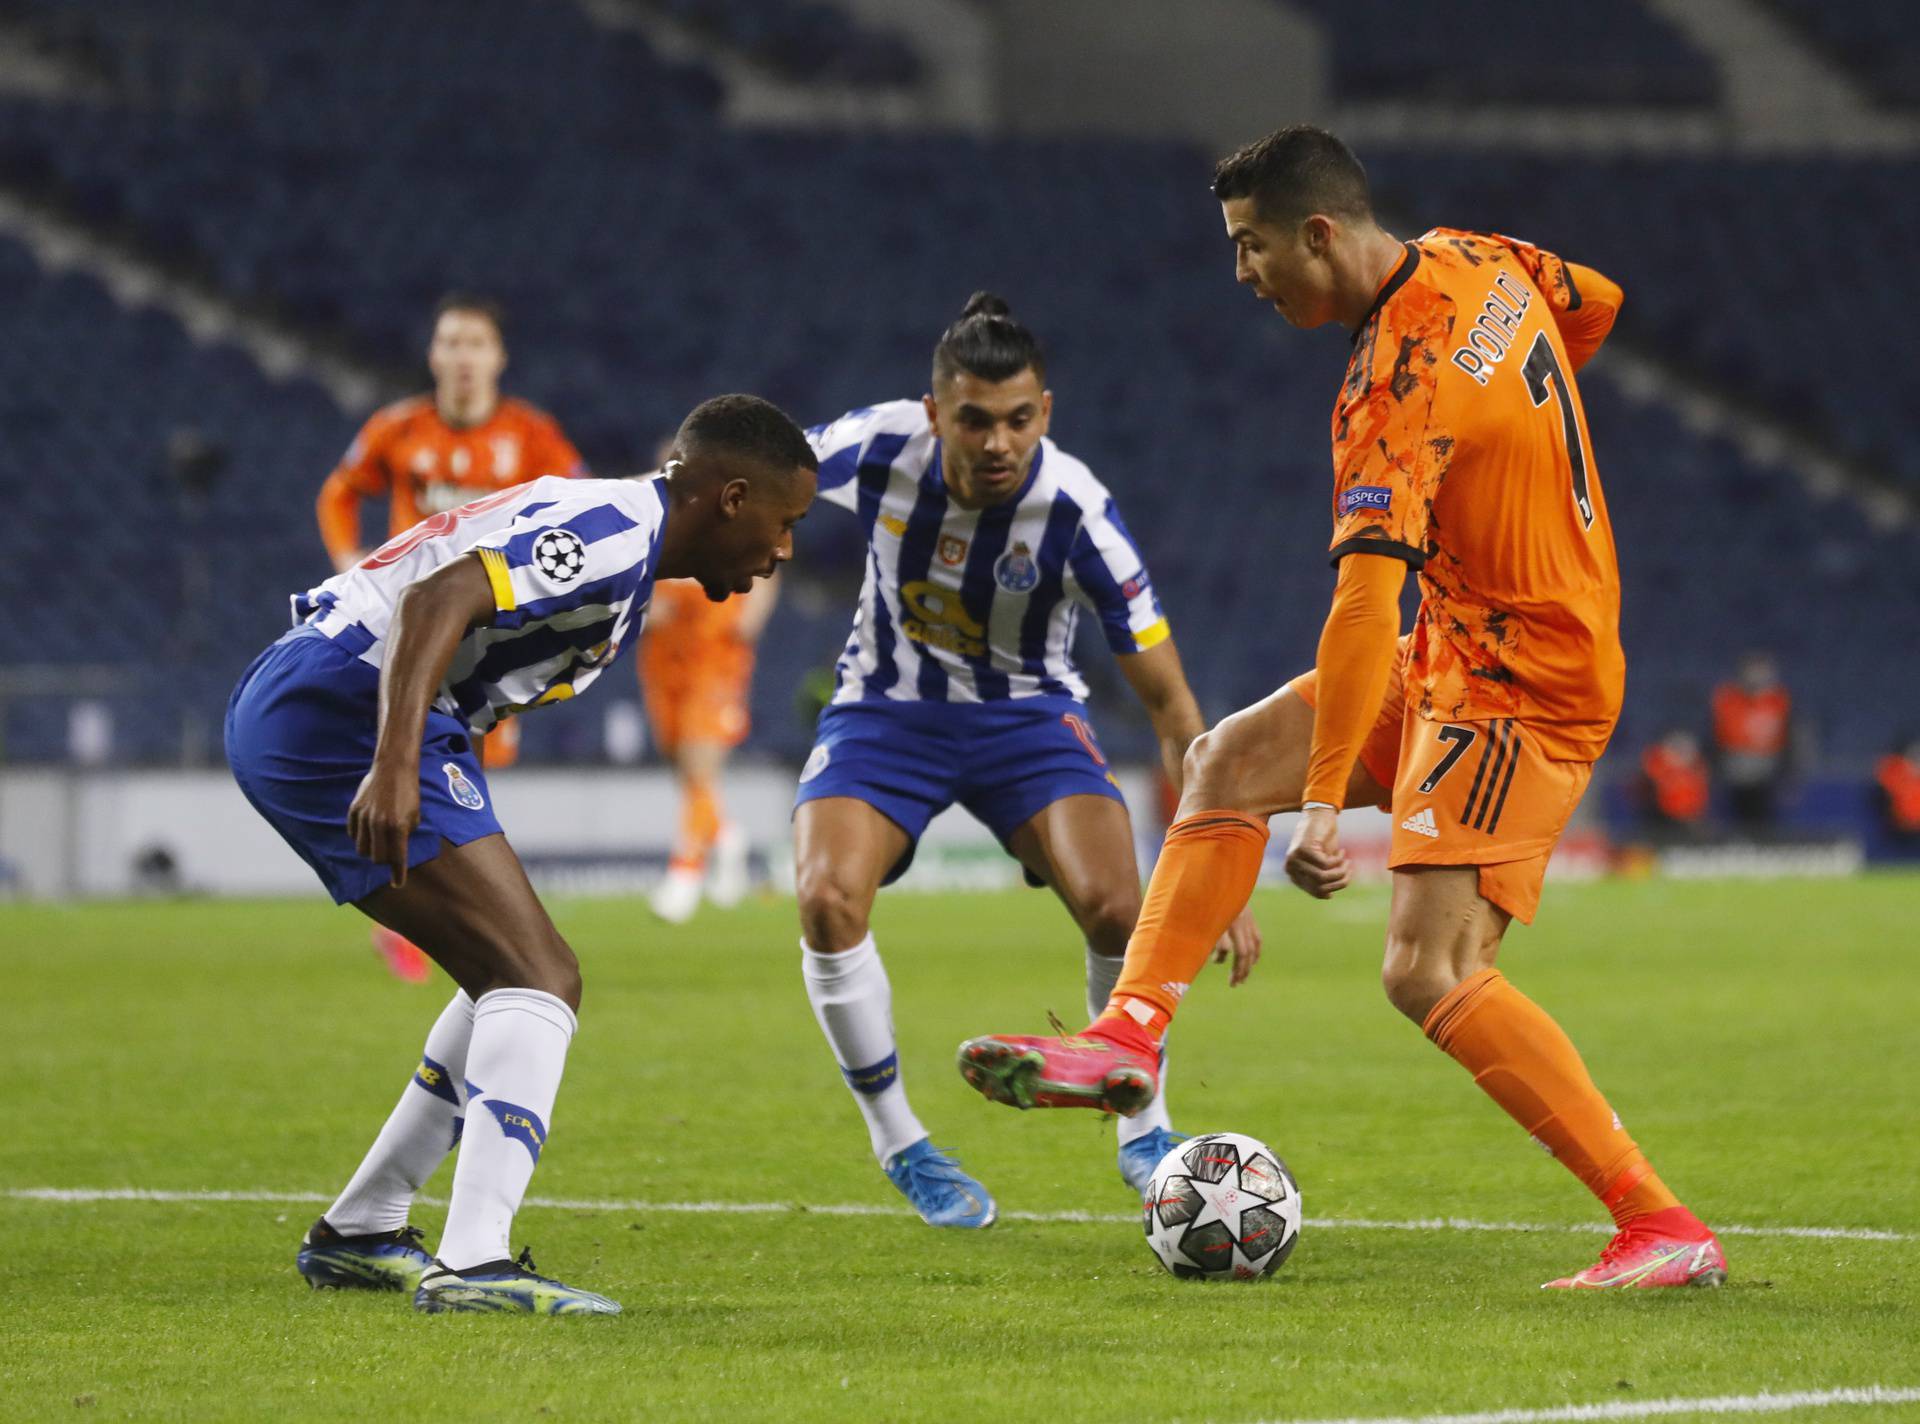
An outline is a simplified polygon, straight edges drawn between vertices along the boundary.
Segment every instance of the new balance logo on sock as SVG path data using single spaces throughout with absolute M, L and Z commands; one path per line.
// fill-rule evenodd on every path
M 1439 838 L 1439 833 L 1432 808 L 1428 807 L 1416 812 L 1401 823 L 1402 829 L 1433 838 Z

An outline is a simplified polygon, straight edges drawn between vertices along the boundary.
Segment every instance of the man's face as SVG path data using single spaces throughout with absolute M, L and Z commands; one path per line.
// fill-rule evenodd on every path
M 1002 382 L 987 381 L 962 370 L 943 382 L 923 401 L 935 434 L 942 442 L 942 474 L 948 487 L 962 507 L 977 508 L 998 504 L 1014 496 L 1026 479 L 1041 438 L 1047 433 L 1052 401 L 1037 372 L 1031 366 Z
M 1334 320 L 1332 266 L 1327 257 L 1332 225 L 1324 216 L 1315 215 L 1296 225 L 1282 227 L 1263 220 L 1251 196 L 1224 200 L 1222 206 L 1228 238 L 1234 245 L 1236 278 L 1298 328 L 1310 329 Z
M 455 310 L 444 312 L 436 322 L 427 359 L 439 393 L 463 400 L 493 391 L 506 365 L 506 353 L 498 329 L 484 313 Z
M 770 577 L 793 556 L 795 528 L 814 500 L 818 477 L 814 471 L 796 467 L 786 478 L 749 480 L 745 468 L 752 463 L 742 456 L 695 453 L 685 463 L 712 462 L 719 465 L 713 527 L 701 547 L 702 569 L 696 576 L 708 598 L 717 602 L 750 591 L 756 579 Z

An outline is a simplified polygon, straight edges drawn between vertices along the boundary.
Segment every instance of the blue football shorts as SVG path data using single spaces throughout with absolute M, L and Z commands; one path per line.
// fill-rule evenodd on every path
M 795 806 L 821 798 L 847 797 L 866 802 L 901 827 L 910 839 L 908 850 L 882 881 L 890 885 L 910 867 L 918 840 L 933 817 L 956 803 L 986 825 L 1005 847 L 1013 832 L 1048 805 L 1067 796 L 1093 794 L 1125 803 L 1081 702 L 1067 697 L 1034 697 L 983 703 L 879 701 L 831 705 L 820 716 L 813 748 L 800 777 Z
M 347 812 L 372 761 L 377 733 L 378 671 L 315 630 L 302 626 L 286 634 L 253 661 L 231 695 L 225 719 L 225 747 L 233 775 L 250 803 L 314 870 L 337 904 L 354 902 L 391 883 L 390 868 L 361 857 L 347 831 Z M 433 709 L 428 715 L 420 763 L 421 819 L 407 846 L 409 868 L 435 858 L 445 843 L 457 846 L 500 831 L 469 729 L 455 717 Z

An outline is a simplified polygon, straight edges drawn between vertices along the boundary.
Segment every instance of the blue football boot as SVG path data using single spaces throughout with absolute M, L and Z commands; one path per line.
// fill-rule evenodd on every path
M 1120 1173 L 1127 1185 L 1140 1195 L 1144 1196 L 1155 1169 L 1166 1154 L 1179 1144 L 1188 1140 L 1190 1136 L 1159 1127 L 1119 1147 L 1117 1160 Z
M 424 1313 L 513 1313 L 539 1315 L 620 1315 L 622 1306 L 608 1298 L 537 1274 L 530 1251 L 524 1248 L 516 1261 L 494 1261 L 456 1272 L 436 1262 L 421 1280 L 414 1296 L 415 1308 Z
M 423 1234 L 417 1227 L 407 1226 L 393 1232 L 348 1236 L 336 1232 L 322 1217 L 309 1229 L 296 1257 L 297 1269 L 313 1288 L 349 1288 L 396 1291 L 414 1289 L 433 1261 L 421 1245 Z
M 986 1188 L 961 1170 L 956 1160 L 924 1138 L 894 1156 L 884 1167 L 885 1173 L 928 1225 L 979 1229 L 992 1225 L 997 1216 L 997 1206 Z

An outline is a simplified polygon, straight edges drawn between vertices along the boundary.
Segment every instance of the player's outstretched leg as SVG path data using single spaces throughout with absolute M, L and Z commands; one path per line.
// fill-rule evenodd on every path
M 388 1290 L 413 1289 L 433 1259 L 420 1246 L 420 1232 L 407 1223 L 414 1196 L 460 1138 L 465 1104 L 465 1072 L 474 1014 L 473 1000 L 459 989 L 430 1029 L 419 1063 L 377 1139 L 343 1192 L 308 1232 L 296 1257 L 297 1270 L 315 1287 L 351 1287 Z
M 509 1245 L 510 1228 L 545 1142 L 581 995 L 578 962 L 550 921 L 503 835 L 489 835 L 458 847 L 443 844 L 440 855 L 411 869 L 405 887 L 381 889 L 357 903 L 366 913 L 424 947 L 473 999 L 472 1022 L 463 1072 L 466 1118 L 445 1232 L 434 1260 L 415 1291 L 415 1307 L 427 1313 L 470 1311 L 546 1314 L 617 1314 L 620 1306 L 604 1297 L 537 1274 L 524 1250 L 516 1261 Z
M 987 1188 L 960 1169 L 956 1158 L 933 1145 L 908 1102 L 900 1071 L 892 1015 L 890 984 L 866 919 L 881 878 L 909 849 L 905 833 L 870 806 L 851 798 L 832 797 L 803 803 L 796 813 L 796 876 L 803 929 L 802 974 L 813 1011 L 868 1130 L 872 1149 L 886 1176 L 929 1225 L 979 1229 L 993 1224 L 998 1209 Z
M 1603 1289 L 1720 1285 L 1727 1276 L 1726 1258 L 1711 1230 L 1667 1189 L 1596 1086 L 1576 1049 L 1559 1025 L 1492 966 L 1510 916 L 1480 895 L 1480 873 L 1476 867 L 1425 867 L 1397 870 L 1383 979 L 1390 998 L 1433 1042 L 1471 1072 L 1477 1085 L 1583 1183 L 1611 1214 L 1618 1230 L 1594 1266 L 1546 1284 L 1548 1288 Z
M 1141 898 L 1132 823 L 1124 802 L 1111 794 L 1077 791 L 1078 781 L 1068 780 L 1052 784 L 1060 794 L 1031 814 L 1006 837 L 1008 847 L 1019 858 L 1030 879 L 1051 888 L 1067 908 L 1085 939 L 1085 984 L 1088 1021 L 1096 1021 L 1108 1004 L 1121 974 L 1127 944 L 1140 918 Z M 1166 1100 L 1164 1047 L 1157 1056 L 1155 1092 L 1146 1105 L 1133 1115 L 1116 1115 L 1117 1164 L 1121 1177 L 1133 1191 L 1142 1192 L 1159 1160 L 1182 1136 L 1172 1131 Z M 1033 794 L 1023 785 L 1020 796 Z
M 991 1035 L 969 1040 L 959 1048 L 959 1071 L 986 1097 L 1018 1107 L 1083 1106 L 1131 1116 L 1145 1110 L 1157 1092 L 1158 1049 L 1181 997 L 1253 890 L 1266 851 L 1268 815 L 1298 807 L 1312 738 L 1313 708 L 1292 689 L 1286 689 L 1226 719 L 1194 742 L 1187 755 L 1179 816 L 1169 830 L 1126 952 L 1124 967 L 1106 1009 L 1080 1034 L 1065 1038 L 1025 1035 Z M 1358 767 L 1348 796 L 1351 805 L 1381 804 L 1386 792 Z

